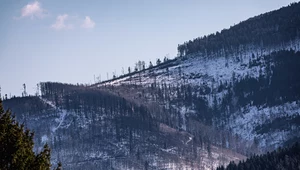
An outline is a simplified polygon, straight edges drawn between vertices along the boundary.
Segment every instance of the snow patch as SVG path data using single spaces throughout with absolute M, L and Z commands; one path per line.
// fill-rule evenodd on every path
M 41 97 L 39 97 L 40 99 L 41 100 L 45 103 L 51 106 L 52 108 L 57 109 L 57 108 L 51 101 L 44 99 Z
M 48 139 L 47 135 L 43 135 L 41 138 L 41 142 L 44 143 L 48 142 L 49 139 Z
M 60 117 L 55 119 L 55 121 L 59 123 L 58 126 L 54 127 L 51 129 L 53 133 L 61 126 L 64 120 L 66 115 L 67 115 L 67 112 L 64 110 L 62 110 L 61 114 L 60 112 Z
M 234 133 L 238 134 L 243 138 L 251 141 L 257 138 L 261 140 L 260 145 L 263 148 L 268 145 L 272 145 L 269 143 L 273 141 L 274 147 L 276 143 L 281 143 L 278 141 L 284 141 L 286 136 L 287 136 L 287 132 L 281 131 L 270 132 L 262 135 L 256 134 L 255 129 L 258 125 L 262 125 L 269 122 L 277 118 L 286 116 L 299 115 L 300 113 L 300 105 L 295 101 L 293 102 L 289 102 L 279 106 L 267 107 L 262 108 L 255 106 L 250 106 L 242 108 L 240 112 L 236 112 L 230 117 L 230 121 L 228 124 L 228 128 L 232 130 Z

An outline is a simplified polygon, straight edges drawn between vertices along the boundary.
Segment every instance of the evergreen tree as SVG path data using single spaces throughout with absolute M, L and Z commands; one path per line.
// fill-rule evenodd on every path
M 156 65 L 160 65 L 161 64 L 161 60 L 159 59 L 157 59 L 156 64 Z
M 249 158 L 245 161 L 241 161 L 237 164 L 234 162 L 230 162 L 230 164 L 226 167 L 222 166 L 216 169 L 219 170 L 288 170 L 293 170 L 300 169 L 300 147 L 299 143 L 295 143 L 294 145 L 288 148 L 279 148 L 278 150 L 271 152 L 265 153 L 267 154 L 257 156 L 253 156 Z
M 0 170 L 25 170 L 29 169 L 34 170 L 48 170 L 51 168 L 50 159 L 50 150 L 47 144 L 46 144 L 41 152 L 37 154 L 33 153 L 33 148 L 34 144 L 33 139 L 34 134 L 28 130 L 29 129 L 24 130 L 24 125 L 19 125 L 15 118 L 11 116 L 11 112 L 9 110 L 5 111 L 2 106 L 2 102 L 0 99 L 0 160 Z M 61 168 L 61 163 L 60 166 L 57 168 Z
M 128 72 L 130 75 L 131 71 L 131 68 L 129 66 L 128 68 Z
M 152 68 L 153 66 L 152 62 L 150 61 L 149 63 L 149 67 L 147 68 Z

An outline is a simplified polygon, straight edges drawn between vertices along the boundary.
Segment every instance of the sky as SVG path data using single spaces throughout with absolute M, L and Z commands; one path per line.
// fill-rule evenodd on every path
M 0 11 L 0 83 L 2 97 L 4 94 L 20 96 L 25 82 L 28 94 L 34 94 L 36 90 L 36 84 L 40 82 L 51 81 L 67 83 L 94 83 L 94 77 L 101 77 L 101 81 L 107 79 L 107 73 L 110 79 L 115 71 L 118 76 L 122 73 L 122 68 L 126 71 L 129 66 L 133 67 L 138 60 L 142 60 L 148 64 L 150 60 L 155 63 L 157 58 L 162 58 L 167 55 L 170 59 L 177 55 L 177 46 L 183 42 L 227 28 L 251 17 L 286 6 L 296 0 L 212 0 L 123 0 L 45 0 L 34 1 L 26 0 L 1 0 Z

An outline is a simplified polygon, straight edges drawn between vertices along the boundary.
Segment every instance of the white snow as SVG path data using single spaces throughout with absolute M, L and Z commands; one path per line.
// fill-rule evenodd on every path
M 205 56 L 201 54 L 196 54 L 190 55 L 186 57 L 187 59 L 183 61 L 177 61 L 179 65 L 169 67 L 168 71 L 165 69 L 154 68 L 153 70 L 147 70 L 143 72 L 132 75 L 130 82 L 130 77 L 125 77 L 102 84 L 98 86 L 111 85 L 131 84 L 144 85 L 148 85 L 155 82 L 159 83 L 163 83 L 175 85 L 180 84 L 187 84 L 196 85 L 207 84 L 209 88 L 215 83 L 220 81 L 224 82 L 227 81 L 228 83 L 232 81 L 232 79 L 234 73 L 237 80 L 242 78 L 248 75 L 257 78 L 259 75 L 259 71 L 261 67 L 264 71 L 264 61 L 260 60 L 262 65 L 258 66 L 249 67 L 249 60 L 258 59 L 263 55 L 267 55 L 273 52 L 285 49 L 287 50 L 292 49 L 296 51 L 300 51 L 300 40 L 295 40 L 295 41 L 281 45 L 276 46 L 267 49 L 263 49 L 259 46 L 250 45 L 244 48 L 246 49 L 239 52 L 232 54 L 226 57 L 223 53 L 216 54 L 208 56 Z M 179 71 L 179 66 L 181 69 L 181 77 Z M 254 54 L 256 58 L 252 58 L 252 54 Z M 141 83 L 139 80 L 141 75 Z M 182 60 L 182 58 L 178 59 Z
M 39 97 L 43 102 L 51 106 L 52 108 L 57 109 L 57 108 L 52 102 L 41 97 Z
M 258 108 L 257 106 L 248 106 L 241 109 L 241 112 L 237 112 L 233 114 L 230 118 L 229 127 L 234 133 L 241 135 L 245 139 L 249 140 L 253 140 L 255 137 L 261 140 L 260 144 L 263 149 L 266 145 L 266 141 L 271 141 L 275 143 L 284 140 L 288 132 L 280 131 L 270 132 L 267 134 L 259 135 L 254 132 L 254 128 L 259 125 L 261 125 L 271 121 L 279 117 L 295 115 L 300 115 L 300 105 L 295 102 L 289 102 L 279 106 L 269 107 Z M 270 142 L 267 144 L 270 145 Z
M 47 135 L 43 135 L 41 138 L 41 142 L 44 143 L 48 142 L 49 139 L 48 139 Z
M 184 144 L 188 144 L 192 139 L 192 137 L 189 137 L 189 140 Z
M 60 112 L 60 117 L 55 119 L 55 121 L 59 123 L 57 126 L 52 128 L 52 132 L 54 133 L 62 124 L 64 120 L 66 115 L 67 115 L 67 112 L 64 110 L 62 110 L 61 114 Z

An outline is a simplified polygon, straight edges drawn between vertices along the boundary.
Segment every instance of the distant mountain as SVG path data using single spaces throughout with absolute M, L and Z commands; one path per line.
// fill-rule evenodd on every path
M 143 63 L 134 71 L 110 80 L 86 86 L 48 82 L 40 83 L 41 95 L 33 97 L 12 98 L 4 101 L 4 106 L 13 110 L 16 114 L 17 119 L 36 131 L 36 141 L 40 147 L 47 141 L 52 149 L 53 162 L 61 161 L 66 169 L 213 169 L 221 165 L 226 165 L 231 161 L 243 160 L 247 156 L 264 153 L 291 144 L 300 139 L 300 79 L 298 75 L 300 71 L 300 3 L 293 3 L 287 7 L 251 18 L 221 32 L 193 40 L 178 46 L 179 55 L 175 59 L 169 60 L 157 61 L 157 65 L 151 65 L 147 69 Z

